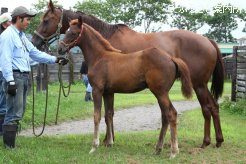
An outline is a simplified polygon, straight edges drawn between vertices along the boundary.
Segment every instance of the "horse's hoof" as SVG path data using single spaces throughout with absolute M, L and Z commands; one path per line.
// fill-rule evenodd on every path
M 103 141 L 105 147 L 112 147 L 113 145 L 113 139 L 112 141 L 108 141 L 107 139 Z
M 209 144 L 210 146 L 210 142 L 205 143 L 204 141 L 200 148 L 206 148 Z
M 224 139 L 222 138 L 218 139 L 216 139 L 217 143 L 216 141 L 216 146 L 217 148 L 221 147 L 221 146 L 224 141 Z
M 160 155 L 160 154 L 162 150 L 163 149 L 156 149 L 156 152 L 155 150 L 154 155 Z
M 222 143 L 223 142 L 217 142 L 216 145 L 217 148 L 221 147 Z
M 176 153 L 171 153 L 170 157 L 169 158 L 170 160 L 175 158 L 176 157 Z
M 114 144 L 110 144 L 105 142 L 104 145 L 106 147 L 112 147 L 113 145 Z
M 94 148 L 93 146 L 89 153 L 90 154 L 94 153 L 96 150 L 95 146 Z

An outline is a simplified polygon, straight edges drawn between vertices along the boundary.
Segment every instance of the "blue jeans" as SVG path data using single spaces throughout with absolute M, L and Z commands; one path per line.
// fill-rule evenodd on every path
M 88 77 L 87 75 L 83 74 L 82 76 L 82 80 L 86 87 L 86 91 L 91 93 L 92 92 L 92 88 L 89 82 Z
M 7 94 L 6 99 L 7 105 L 7 109 L 4 122 L 4 125 L 9 124 L 16 124 L 23 118 L 26 106 L 26 102 L 28 87 L 28 83 L 29 75 L 28 73 L 24 73 L 14 72 L 13 74 L 17 89 L 16 95 L 14 96 Z M 5 82 L 5 88 L 7 91 L 7 82 Z
M 5 115 L 6 111 L 6 94 L 4 88 L 4 84 L 5 80 L 3 76 L 1 70 L 0 73 L 0 115 L 3 116 Z

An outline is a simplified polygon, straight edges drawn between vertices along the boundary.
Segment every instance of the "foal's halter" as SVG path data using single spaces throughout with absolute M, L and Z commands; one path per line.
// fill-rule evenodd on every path
M 64 52 L 67 52 L 68 51 L 75 46 L 76 46 L 76 45 L 81 39 L 82 37 L 83 27 L 84 29 L 83 24 L 81 24 L 81 30 L 79 35 L 74 41 L 70 43 L 66 43 L 63 41 L 60 42 L 60 44 L 63 44 L 65 48 L 66 48 Z
M 48 45 L 52 43 L 56 40 L 59 40 L 60 34 L 60 30 L 62 27 L 63 17 L 64 13 L 63 15 L 63 9 L 59 8 L 57 9 L 60 9 L 62 13 L 61 14 L 60 20 L 58 25 L 57 28 L 56 32 L 50 36 L 46 37 L 45 37 L 41 34 L 35 30 L 34 33 L 35 34 L 42 39 L 42 41 L 46 44 L 44 45 Z M 51 39 L 55 38 L 54 39 L 54 40 Z

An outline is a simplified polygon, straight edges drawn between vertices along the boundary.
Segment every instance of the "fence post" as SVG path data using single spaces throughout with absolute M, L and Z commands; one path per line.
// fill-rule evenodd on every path
M 232 73 L 232 81 L 231 96 L 231 101 L 236 101 L 236 86 L 237 70 L 237 56 L 238 56 L 237 54 L 238 46 L 233 46 L 233 62 L 232 66 L 233 64 L 232 70 L 233 68 Z

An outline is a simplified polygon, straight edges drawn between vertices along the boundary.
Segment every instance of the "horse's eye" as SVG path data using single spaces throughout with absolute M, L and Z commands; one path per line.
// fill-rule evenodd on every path
M 72 32 L 71 31 L 72 36 L 76 36 L 77 34 L 78 33 Z
M 43 22 L 44 24 L 48 24 L 48 20 L 44 20 Z

